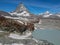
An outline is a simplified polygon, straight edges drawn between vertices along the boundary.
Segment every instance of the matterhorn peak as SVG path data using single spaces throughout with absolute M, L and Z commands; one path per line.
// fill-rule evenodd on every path
M 24 11 L 28 11 L 27 10 L 23 3 L 20 3 L 17 7 L 15 11 L 15 12 L 20 13 Z
M 30 16 L 30 13 L 24 5 L 23 3 L 20 3 L 17 7 L 15 11 L 11 12 L 10 14 L 14 16 Z

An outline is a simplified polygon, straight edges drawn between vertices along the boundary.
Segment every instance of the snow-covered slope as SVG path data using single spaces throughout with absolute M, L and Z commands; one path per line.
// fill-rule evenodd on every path
M 17 34 L 11 33 L 8 37 L 15 39 L 27 39 L 30 35 L 31 37 L 32 33 L 28 31 L 25 31 L 27 32 L 23 34 L 25 35 L 21 35 L 21 36 Z
M 11 13 L 10 14 L 14 16 L 14 15 L 19 16 L 30 16 L 30 14 L 28 12 L 24 11 L 20 13 L 15 12 Z

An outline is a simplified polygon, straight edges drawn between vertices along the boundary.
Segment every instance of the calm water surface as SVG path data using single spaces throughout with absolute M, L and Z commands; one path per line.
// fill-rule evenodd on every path
M 36 30 L 33 32 L 33 36 L 37 39 L 41 39 L 46 40 L 50 42 L 51 42 L 56 45 L 60 45 L 60 30 L 55 29 L 51 29 L 39 30 L 40 29 Z

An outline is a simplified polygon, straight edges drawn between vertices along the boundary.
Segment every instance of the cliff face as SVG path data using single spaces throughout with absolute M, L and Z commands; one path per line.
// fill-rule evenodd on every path
M 16 20 L 11 19 L 3 17 L 4 16 L 0 16 L 0 28 L 5 31 L 12 32 L 16 31 L 17 32 L 21 33 L 21 34 L 27 30 L 32 31 L 34 30 L 34 24 L 32 23 L 27 23 L 27 25 L 21 23 Z

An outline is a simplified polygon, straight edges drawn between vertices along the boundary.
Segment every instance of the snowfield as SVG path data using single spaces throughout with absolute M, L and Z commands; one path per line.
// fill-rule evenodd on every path
M 33 34 L 30 32 L 26 32 L 26 34 L 22 35 L 17 34 L 13 33 L 11 33 L 8 37 L 15 39 L 26 39 Z

